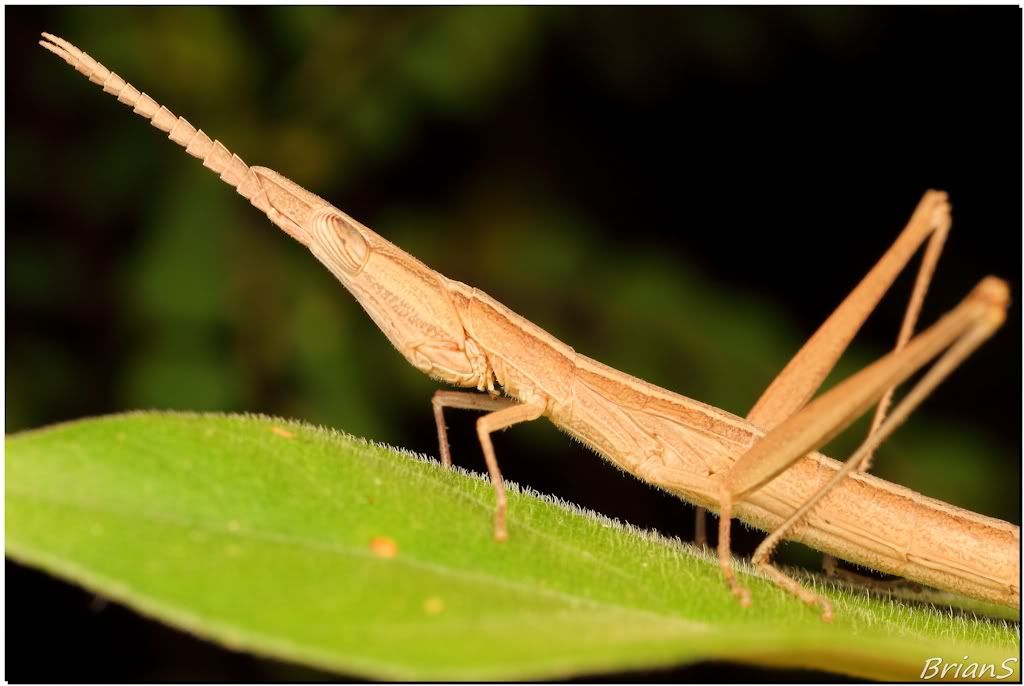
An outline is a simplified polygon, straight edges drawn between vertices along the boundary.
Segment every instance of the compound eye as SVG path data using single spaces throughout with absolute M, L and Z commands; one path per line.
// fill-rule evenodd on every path
M 313 250 L 329 268 L 340 268 L 347 273 L 354 273 L 359 271 L 367 261 L 370 251 L 368 243 L 354 222 L 335 210 L 327 210 L 313 215 Z

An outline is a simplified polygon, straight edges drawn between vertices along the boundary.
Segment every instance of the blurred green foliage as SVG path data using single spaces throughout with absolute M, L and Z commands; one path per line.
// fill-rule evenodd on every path
M 32 41 L 40 29 L 62 34 L 250 161 L 277 169 L 353 214 L 436 269 L 484 289 L 593 358 L 742 415 L 809 331 L 806 319 L 760 284 L 735 282 L 727 260 L 699 263 L 687 254 L 685 217 L 665 215 L 662 235 L 612 223 L 569 180 L 591 162 L 570 160 L 573 148 L 545 137 L 547 116 L 571 142 L 559 112 L 546 110 L 545 79 L 561 68 L 585 76 L 560 80 L 625 108 L 655 107 L 671 84 L 712 78 L 739 90 L 784 67 L 779 46 L 786 41 L 855 56 L 861 39 L 877 30 L 874 16 L 855 10 L 802 9 L 771 16 L 717 9 L 654 15 L 623 10 L 585 13 L 553 7 L 347 8 L 80 8 L 11 11 L 8 43 Z M 436 385 L 406 365 L 324 269 L 187 156 L 98 89 L 37 48 L 22 67 L 19 110 L 8 118 L 7 406 L 7 432 L 73 417 L 136 408 L 253 411 L 294 417 L 434 453 L 428 398 Z M 880 473 L 972 508 L 1012 518 L 1019 493 L 1017 479 L 990 479 L 1019 447 L 1016 438 L 958 421 L 937 424 L 914 419 L 884 450 Z M 552 457 L 569 448 L 555 432 L 525 431 L 509 445 Z M 883 352 L 885 343 L 871 342 L 852 351 L 836 374 L 841 377 Z M 611 145 L 623 132 L 614 121 L 600 123 L 608 138 L 588 139 L 587 146 Z M 853 284 L 845 277 L 828 284 L 827 303 Z M 642 206 L 643 190 L 617 186 L 618 193 Z M 922 188 L 910 182 L 898 191 L 906 206 Z M 905 213 L 878 227 L 890 240 Z M 891 316 L 879 341 L 891 339 L 897 320 Z M 857 441 L 853 434 L 834 448 L 841 455 Z M 858 261 L 849 273 L 864 273 L 871 261 Z M 868 249 L 874 255 L 889 241 L 882 237 Z M 828 311 L 816 305 L 814 322 Z

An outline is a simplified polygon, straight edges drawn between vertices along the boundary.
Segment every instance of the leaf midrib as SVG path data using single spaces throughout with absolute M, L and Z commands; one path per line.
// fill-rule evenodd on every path
M 550 598 L 578 608 L 609 611 L 622 615 L 634 615 L 668 624 L 675 624 L 688 630 L 712 633 L 718 629 L 711 625 L 686 619 L 673 614 L 660 613 L 627 605 L 619 605 L 533 584 L 512 581 L 502 577 L 463 570 L 419 559 L 406 553 L 387 560 L 382 560 L 370 551 L 336 542 L 325 542 L 273 531 L 249 528 L 229 531 L 211 526 L 205 522 L 172 517 L 146 510 L 133 510 L 129 512 L 121 508 L 106 506 L 88 499 L 52 498 L 17 489 L 7 488 L 8 496 L 73 509 L 98 512 L 119 517 L 147 520 L 154 523 L 223 538 L 255 541 L 295 547 L 312 551 L 368 560 L 385 564 L 400 564 L 449 577 Z

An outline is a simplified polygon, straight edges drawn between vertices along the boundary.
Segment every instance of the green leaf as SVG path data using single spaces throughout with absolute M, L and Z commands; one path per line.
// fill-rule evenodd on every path
M 441 469 L 436 463 L 333 432 L 288 421 L 235 416 L 138 413 L 76 422 L 6 438 L 6 547 L 11 557 L 75 582 L 161 620 L 227 646 L 341 672 L 391 679 L 522 679 L 666 666 L 707 659 L 813 668 L 879 679 L 917 679 L 927 658 L 1000 664 L 1019 653 L 1019 627 L 1015 622 L 824 587 L 836 606 L 837 621 L 827 626 L 814 611 L 756 577 L 748 577 L 755 605 L 743 610 L 730 597 L 709 554 L 513 488 L 510 497 L 510 541 L 499 544 L 491 539 L 493 493 L 483 478 Z

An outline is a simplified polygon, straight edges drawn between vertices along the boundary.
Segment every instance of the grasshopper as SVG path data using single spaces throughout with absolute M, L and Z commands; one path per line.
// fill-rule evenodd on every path
M 754 562 L 770 580 L 807 603 L 820 605 L 823 619 L 832 620 L 832 604 L 771 564 L 771 552 L 782 538 L 799 541 L 835 557 L 930 586 L 1013 607 L 1020 603 L 1020 530 L 1017 526 L 951 506 L 865 473 L 872 453 L 949 373 L 1002 325 L 1009 300 L 1008 285 L 993 276 L 983 279 L 962 302 L 921 334 L 913 334 L 920 307 L 952 220 L 946 193 L 927 191 L 898 239 L 775 379 L 745 419 L 654 385 L 589 359 L 476 288 L 443 276 L 314 194 L 270 169 L 251 165 L 62 38 L 45 33 L 40 44 L 149 121 L 268 216 L 271 222 L 308 249 L 348 289 L 407 362 L 435 379 L 466 390 L 438 390 L 432 398 L 442 464 L 452 465 L 444 418 L 445 408 L 485 411 L 475 424 L 495 493 L 494 536 L 498 541 L 508 538 L 506 493 L 491 438 L 495 431 L 544 417 L 625 471 L 693 503 L 720 512 L 718 555 L 723 576 L 740 603 L 750 605 L 750 593 L 734 574 L 729 545 L 732 516 L 771 533 L 754 553 Z M 865 320 L 910 258 L 928 242 L 895 350 L 816 398 L 811 399 Z M 870 435 L 844 464 L 814 452 L 872 407 L 877 406 Z M 926 373 L 889 413 L 893 389 L 932 361 Z

